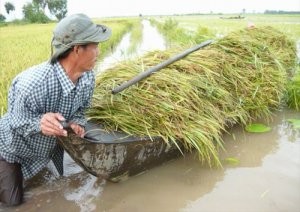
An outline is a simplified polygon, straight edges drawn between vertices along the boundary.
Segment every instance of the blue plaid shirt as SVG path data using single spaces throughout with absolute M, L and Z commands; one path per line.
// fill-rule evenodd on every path
M 23 175 L 26 180 L 38 173 L 52 159 L 59 173 L 63 175 L 63 150 L 57 143 L 56 137 L 52 136 L 46 136 L 41 133 L 40 122 L 42 115 L 49 112 L 56 113 L 61 113 L 67 121 L 71 121 L 85 127 L 86 122 L 84 115 L 84 111 L 90 104 L 94 89 L 95 77 L 92 71 L 86 72 L 80 77 L 76 85 L 69 79 L 61 65 L 57 62 L 53 64 L 46 62 L 33 67 L 21 73 L 13 80 L 8 97 L 8 111 L 0 120 L 0 155 L 9 163 L 17 162 L 21 164 Z

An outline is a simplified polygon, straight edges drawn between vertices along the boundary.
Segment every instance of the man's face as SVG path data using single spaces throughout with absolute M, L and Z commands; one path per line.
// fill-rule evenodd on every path
M 99 50 L 98 43 L 91 43 L 84 46 L 79 46 L 78 51 L 79 56 L 78 63 L 82 70 L 86 71 L 89 70 L 93 69 L 95 67 L 97 59 L 99 55 Z

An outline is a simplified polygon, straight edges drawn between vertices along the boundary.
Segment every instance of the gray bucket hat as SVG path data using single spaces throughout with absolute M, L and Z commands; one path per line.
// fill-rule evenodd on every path
M 92 22 L 90 18 L 84 14 L 75 14 L 67 17 L 61 20 L 57 25 L 53 32 L 53 36 L 51 45 L 54 49 L 54 55 L 51 47 L 52 52 L 51 53 L 51 61 L 55 61 L 58 57 L 73 46 L 80 44 L 97 43 L 102 42 L 108 40 L 111 35 L 111 29 L 106 26 L 102 25 L 98 25 Z

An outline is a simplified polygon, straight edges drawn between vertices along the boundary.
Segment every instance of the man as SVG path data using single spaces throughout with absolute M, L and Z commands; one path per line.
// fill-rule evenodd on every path
M 105 26 L 95 24 L 85 14 L 76 14 L 65 18 L 59 22 L 54 30 L 52 42 L 52 46 L 55 50 L 50 61 L 30 68 L 16 76 L 12 83 L 8 97 L 8 111 L 0 120 L 0 201 L 7 205 L 17 205 L 22 203 L 23 195 L 23 178 L 26 179 L 30 178 L 36 174 L 52 160 L 60 174 L 63 175 L 63 149 L 57 144 L 56 136 L 67 136 L 67 132 L 63 127 L 62 122 L 66 121 L 76 134 L 82 137 L 85 133 L 84 128 L 86 121 L 83 114 L 85 109 L 89 106 L 94 88 L 94 73 L 91 71 L 94 67 L 99 53 L 98 44 L 108 39 L 111 34 L 111 30 Z

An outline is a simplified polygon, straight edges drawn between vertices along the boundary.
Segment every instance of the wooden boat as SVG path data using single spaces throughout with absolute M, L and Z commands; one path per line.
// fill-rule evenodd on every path
M 59 138 L 60 143 L 73 159 L 76 162 L 85 170 L 93 175 L 107 179 L 116 182 L 126 178 L 130 176 L 138 174 L 152 167 L 161 164 L 182 154 L 176 145 L 168 144 L 160 137 L 142 137 L 130 136 L 121 132 L 116 132 L 108 133 L 99 125 L 90 122 L 86 127 L 86 134 L 84 138 L 77 137 L 70 129 L 68 136 Z M 158 71 L 176 61 L 181 59 L 191 53 L 210 44 L 213 40 L 207 40 L 178 54 L 159 64 L 143 72 L 114 89 L 111 93 L 115 94 Z M 183 149 L 181 145 L 179 149 Z
M 168 144 L 159 137 L 149 138 L 151 137 L 144 137 L 130 136 L 124 133 L 116 131 L 111 133 L 106 132 L 102 126 L 89 122 L 86 127 L 86 134 L 84 138 L 77 137 L 69 128 L 67 137 L 59 137 L 59 142 L 75 162 L 79 165 L 86 171 L 95 176 L 107 179 L 113 182 L 124 180 L 131 176 L 139 174 L 147 170 L 179 156 L 182 155 L 178 148 L 174 145 Z
M 236 16 L 224 17 L 220 17 L 220 19 L 243 19 L 246 17 L 242 16 L 238 15 L 240 16 Z

